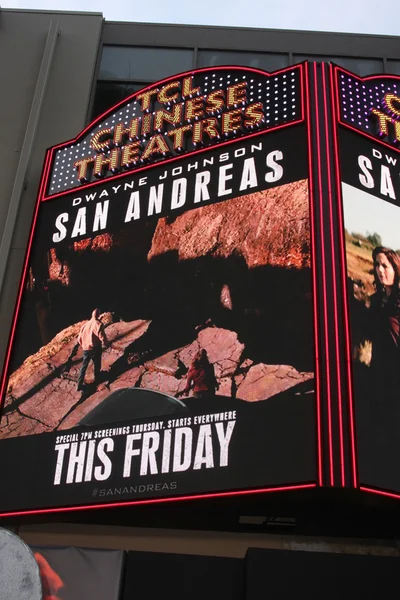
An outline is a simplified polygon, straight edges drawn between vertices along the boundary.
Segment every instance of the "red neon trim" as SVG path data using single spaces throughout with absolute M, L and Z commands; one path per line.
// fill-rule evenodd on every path
M 250 490 L 242 490 L 231 492 L 226 492 L 194 495 L 190 496 L 181 496 L 170 498 L 157 498 L 153 499 L 132 501 L 112 503 L 66 507 L 43 509 L 10 512 L 0 513 L 0 517 L 39 514 L 44 514 L 60 512 L 65 512 L 117 507 L 137 505 L 154 504 L 188 500 L 208 499 L 210 498 L 236 496 L 253 494 L 295 490 L 316 488 L 316 483 L 301 484 Z
M 21 276 L 19 289 L 10 333 L 2 375 L 2 378 L 0 390 L 0 419 L 1 421 L 2 414 L 1 413 L 5 397 L 5 385 L 7 380 L 8 370 L 12 346 L 16 328 L 21 301 L 27 274 L 30 255 L 34 232 L 38 214 L 39 207 L 41 202 L 41 197 L 43 193 L 46 174 L 46 168 L 48 171 L 48 166 L 50 163 L 50 152 L 47 150 L 43 172 L 36 202 L 27 248 L 25 255 L 23 270 Z
M 339 425 L 340 447 L 340 458 L 341 478 L 342 486 L 345 486 L 344 449 L 343 421 L 342 408 L 341 376 L 339 341 L 338 311 L 337 298 L 337 288 L 335 264 L 335 248 L 333 236 L 331 234 L 331 255 L 333 270 L 332 268 L 334 314 L 335 336 L 336 362 L 336 370 L 338 386 L 338 409 Z M 332 191 L 331 168 L 331 159 L 328 122 L 329 117 L 328 112 L 326 87 L 325 64 L 322 62 L 322 78 L 323 86 L 324 116 L 326 143 L 326 154 L 327 158 L 329 211 L 329 215 L 331 227 L 331 231 L 333 231 L 333 206 Z
M 344 221 L 342 193 L 341 173 L 339 155 L 338 129 L 337 125 L 338 93 L 337 78 L 334 82 L 334 70 L 339 68 L 331 66 L 330 71 L 331 87 L 332 109 L 332 117 L 335 165 L 338 206 L 338 211 L 340 233 L 339 237 L 340 247 L 340 261 L 342 281 L 342 292 L 343 312 L 345 324 L 345 344 L 347 372 L 347 385 L 351 447 L 352 478 L 354 487 L 358 487 L 356 448 L 355 425 L 355 414 L 354 399 L 352 385 L 352 366 L 350 332 L 349 305 L 347 290 L 347 263 L 345 247 Z M 335 92 L 336 94 L 336 103 L 335 100 Z
M 313 297 L 314 342 L 315 346 L 315 370 L 316 392 L 317 437 L 318 471 L 318 482 L 319 486 L 323 486 L 322 434 L 321 413 L 321 407 L 319 371 L 320 362 L 319 359 L 319 333 L 317 303 L 318 294 L 317 293 L 316 248 L 315 230 L 314 226 L 315 220 L 314 204 L 315 198 L 312 173 L 311 119 L 310 101 L 308 84 L 309 82 L 308 63 L 306 63 L 305 68 L 306 86 L 305 84 L 306 96 L 307 118 L 308 146 L 309 180 L 310 214 L 311 233 L 312 265 Z
M 391 145 L 377 137 L 374 136 L 362 130 L 358 129 L 344 121 L 342 121 L 341 116 L 339 93 L 339 72 L 342 72 L 360 81 L 364 81 L 374 79 L 393 79 L 398 81 L 400 80 L 400 76 L 396 75 L 388 75 L 384 74 L 361 77 L 346 70 L 341 67 L 331 65 L 335 71 L 336 93 L 336 98 L 337 118 L 339 123 L 343 126 L 375 142 L 377 142 L 390 149 L 396 152 L 400 153 L 400 148 Z
M 90 187 L 102 185 L 106 182 L 113 181 L 122 177 L 133 176 L 137 173 L 162 165 L 168 164 L 175 161 L 180 160 L 185 157 L 191 157 L 207 151 L 226 146 L 233 143 L 242 141 L 247 139 L 265 134 L 302 123 L 304 118 L 298 120 L 266 129 L 243 136 L 218 143 L 208 147 L 192 151 L 186 154 L 159 161 L 130 171 L 126 171 L 115 175 L 73 188 L 44 197 L 42 201 L 52 200 L 53 199 L 67 194 L 78 193 L 83 189 L 85 190 Z
M 300 92 L 302 100 L 301 122 L 302 121 L 304 121 L 305 117 L 305 110 L 304 95 L 305 97 L 304 91 L 307 87 L 308 81 L 304 81 L 305 75 L 305 69 L 308 65 L 307 61 L 298 65 L 299 68 L 300 66 L 300 88 L 301 86 Z
M 376 489 L 367 487 L 365 486 L 360 486 L 359 489 L 366 492 L 384 496 L 393 498 L 398 499 L 400 499 L 400 494 L 396 493 L 388 492 L 381 490 Z
M 351 76 L 354 78 L 360 80 L 358 81 L 363 81 L 377 79 L 382 79 L 382 77 L 391 79 L 395 79 L 400 80 L 400 75 L 385 74 L 378 74 L 365 76 L 363 77 L 351 72 L 344 68 L 335 64 L 331 64 L 331 65 L 335 70 L 339 71 L 339 70 L 346 74 Z
M 323 226 L 323 208 L 322 185 L 320 138 L 319 117 L 317 79 L 317 64 L 314 62 L 314 90 L 315 100 L 316 122 L 317 154 L 320 210 L 321 251 L 322 261 L 323 302 L 324 312 L 325 349 L 327 365 L 326 372 L 327 383 L 328 425 L 329 458 L 330 466 L 330 485 L 334 486 L 333 444 L 332 435 L 332 419 L 331 396 L 330 384 L 329 359 L 330 354 L 329 350 L 328 331 L 328 314 L 326 288 L 325 250 L 325 238 Z

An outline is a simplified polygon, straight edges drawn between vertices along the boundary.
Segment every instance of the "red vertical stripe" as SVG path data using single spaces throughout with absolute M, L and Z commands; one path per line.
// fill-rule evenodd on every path
M 358 487 L 357 476 L 356 447 L 354 419 L 354 403 L 352 385 L 351 356 L 351 351 L 349 313 L 347 290 L 347 278 L 346 259 L 344 239 L 344 225 L 341 186 L 338 140 L 337 126 L 339 111 L 338 96 L 337 87 L 335 95 L 335 86 L 337 82 L 334 78 L 334 68 L 331 64 L 330 71 L 332 106 L 334 152 L 337 190 L 338 200 L 338 210 L 340 234 L 339 238 L 340 246 L 341 269 L 342 285 L 342 294 L 344 318 L 344 327 L 346 351 L 347 383 L 351 448 L 352 482 L 354 487 Z
M 317 425 L 317 441 L 318 463 L 318 482 L 321 487 L 323 484 L 322 434 L 321 415 L 321 407 L 319 369 L 320 362 L 319 357 L 319 328 L 317 310 L 317 301 L 318 297 L 317 290 L 316 256 L 315 223 L 314 198 L 314 191 L 312 167 L 312 158 L 311 117 L 309 87 L 309 70 L 308 63 L 305 63 L 305 68 L 306 82 L 305 84 L 306 96 L 308 142 L 309 183 L 310 210 L 311 232 L 311 250 L 313 290 L 313 296 L 314 312 L 313 310 L 314 326 L 315 360 L 316 403 Z
M 318 101 L 317 76 L 317 64 L 314 62 L 314 86 L 315 104 L 317 157 L 320 211 L 321 254 L 321 263 L 323 302 L 324 324 L 325 347 L 327 368 L 326 369 L 326 388 L 327 398 L 328 430 L 329 459 L 330 471 L 330 485 L 334 485 L 333 443 L 332 438 L 332 421 L 331 382 L 329 368 L 330 356 L 328 336 L 328 311 L 327 304 L 325 254 L 325 237 L 323 223 L 323 208 L 322 185 L 321 160 L 321 153 L 320 144 L 321 146 Z
M 336 253 L 333 234 L 331 237 L 332 276 L 333 290 L 334 314 L 335 338 L 336 362 L 336 373 L 338 385 L 338 408 L 339 426 L 340 448 L 340 460 L 341 480 L 342 486 L 345 486 L 344 449 L 343 425 L 341 379 L 341 370 L 339 358 L 340 354 L 339 339 L 338 313 L 337 296 L 337 285 L 335 265 L 335 259 Z M 331 227 L 331 232 L 334 232 L 333 215 L 333 208 L 331 168 L 331 158 L 329 134 L 327 96 L 325 70 L 325 64 L 322 64 L 323 97 L 324 105 L 324 119 L 326 138 L 326 149 L 328 180 L 329 216 Z

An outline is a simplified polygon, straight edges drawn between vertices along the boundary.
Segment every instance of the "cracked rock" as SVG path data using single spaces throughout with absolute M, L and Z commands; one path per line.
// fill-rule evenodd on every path
M 271 189 L 242 196 L 222 204 L 204 206 L 195 211 L 189 211 L 179 216 L 171 222 L 166 218 L 159 219 L 153 238 L 149 259 L 163 254 L 167 251 L 177 251 L 179 260 L 186 260 L 208 255 L 216 257 L 226 258 L 240 252 L 249 267 L 265 265 L 301 268 L 309 265 L 309 206 L 307 180 L 301 180 Z M 230 304 L 230 299 L 224 299 Z
M 82 350 L 76 345 L 76 338 L 81 322 L 62 332 L 51 342 L 25 361 L 11 377 L 4 413 L 0 427 L 0 437 L 10 437 L 71 428 L 78 425 L 85 416 L 105 400 L 109 394 L 123 388 L 138 387 L 157 390 L 173 396 L 185 389 L 188 371 L 195 355 L 201 349 L 206 349 L 210 361 L 213 365 L 219 385 L 217 396 L 232 397 L 245 401 L 259 401 L 271 397 L 313 377 L 312 373 L 303 373 L 288 365 L 255 364 L 250 358 L 243 359 L 245 347 L 238 339 L 237 332 L 219 327 L 208 326 L 198 331 L 197 336 L 191 343 L 147 360 L 143 358 L 131 367 L 126 358 L 135 350 L 135 342 L 147 333 L 151 321 L 137 320 L 138 321 L 112 323 L 106 327 L 106 334 L 111 344 L 102 354 L 102 370 L 109 373 L 109 381 L 88 392 L 86 397 L 75 389 L 82 360 Z M 92 363 L 87 371 L 86 382 L 93 378 L 93 368 Z M 122 369 L 113 370 L 113 365 L 118 361 Z
M 76 390 L 78 376 L 82 361 L 83 351 L 77 344 L 77 337 L 82 321 L 60 332 L 50 343 L 40 349 L 36 354 L 30 357 L 11 375 L 5 405 L 5 410 L 0 429 L 0 437 L 24 435 L 57 429 L 61 422 L 63 428 L 76 425 L 85 413 L 102 401 L 110 392 L 106 389 L 92 394 L 90 402 L 84 402 L 86 411 L 80 408 L 82 394 Z M 147 331 L 150 321 L 137 320 L 132 322 L 122 322 L 112 323 L 106 327 L 106 334 L 111 346 L 102 352 L 102 370 L 107 371 L 122 356 L 127 348 Z M 85 376 L 87 381 L 93 380 L 93 365 L 91 362 Z M 135 385 L 139 375 L 130 380 L 128 376 L 123 386 Z M 6 415 L 8 419 L 8 425 L 4 425 Z M 114 384 L 114 389 L 118 389 L 118 384 Z
M 313 373 L 301 372 L 288 365 L 268 365 L 260 363 L 251 367 L 242 380 L 236 378 L 237 391 L 236 398 L 247 401 L 258 401 L 267 399 L 281 392 L 285 391 L 298 384 L 313 378 Z
M 217 378 L 222 378 L 233 374 L 236 370 L 240 361 L 240 358 L 244 349 L 244 344 L 239 342 L 236 332 L 215 327 L 205 329 L 199 332 L 198 337 L 198 341 L 201 347 L 206 349 L 210 362 L 214 365 L 215 373 Z

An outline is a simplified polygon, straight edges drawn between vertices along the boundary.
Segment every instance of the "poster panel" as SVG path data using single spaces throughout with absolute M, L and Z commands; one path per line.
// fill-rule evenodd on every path
M 0 465 L 8 486 L 8 494 L 0 494 L 0 511 L 119 502 L 259 488 L 314 485 L 316 469 L 312 272 L 307 147 L 307 128 L 294 103 L 288 127 L 284 110 L 270 126 L 264 116 L 261 131 L 247 135 L 242 130 L 193 154 L 162 158 L 139 168 L 112 169 L 109 146 L 98 155 L 108 168 L 97 182 L 87 170 L 83 178 L 80 142 L 55 152 L 47 190 L 39 204 L 4 388 L 4 403 L 0 429 Z M 283 87 L 302 98 L 298 67 L 292 74 L 293 83 L 258 74 L 263 91 L 258 90 L 266 114 L 284 101 Z M 104 145 L 110 126 L 110 116 L 84 134 Z M 61 170 L 73 151 L 82 186 Z M 208 75 L 203 72 L 192 80 L 192 86 L 206 85 Z M 240 68 L 240 76 L 254 86 L 254 73 Z M 142 142 L 141 149 L 148 148 L 158 133 Z M 280 91 L 272 102 L 269 90 L 276 85 Z M 221 97 L 229 98 L 229 86 L 221 89 Z M 246 111 L 255 103 L 249 100 L 240 109 Z
M 341 92 L 339 107 L 342 124 L 339 131 L 339 142 L 348 291 L 350 340 L 351 348 L 358 475 L 360 485 L 384 490 L 400 492 L 400 476 L 396 461 L 400 427 L 399 385 L 400 381 L 400 351 L 399 347 L 400 321 L 400 206 L 399 155 L 396 146 L 397 116 L 390 108 L 400 107 L 400 87 L 398 78 L 385 76 L 362 79 L 348 73 L 339 73 L 338 88 Z

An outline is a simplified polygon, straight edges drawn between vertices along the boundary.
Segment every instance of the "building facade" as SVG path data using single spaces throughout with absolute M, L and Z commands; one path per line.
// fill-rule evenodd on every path
M 3 79 L 8 93 L 2 97 L 3 130 L 2 159 L 7 174 L 2 183 L 2 232 L 7 233 L 3 242 L 1 278 L 3 298 L 1 336 L 1 356 L 4 356 L 23 256 L 41 171 L 45 148 L 71 137 L 107 108 L 140 88 L 164 77 L 193 68 L 231 64 L 253 67 L 271 71 L 307 60 L 332 61 L 362 76 L 377 73 L 400 74 L 400 54 L 396 37 L 232 28 L 120 23 L 107 22 L 99 15 L 76 13 L 51 13 L 39 11 L 16 11 L 4 8 L 1 12 L 2 30 L 2 55 L 12 55 L 13 59 L 3 66 Z M 33 51 L 27 56 L 25 47 L 18 42 L 22 37 Z
M 372 75 L 400 75 L 400 46 L 396 37 L 212 27 L 104 22 L 101 14 L 0 10 L 0 54 L 11 58 L 0 67 L 4 84 L 1 99 L 2 134 L 0 148 L 4 175 L 0 184 L 0 294 L 0 359 L 5 357 L 33 217 L 47 148 L 72 140 L 94 120 L 135 92 L 174 75 L 200 69 L 234 66 L 269 72 L 280 71 L 306 61 L 331 62 L 362 78 Z M 264 496 L 220 498 L 153 506 L 119 507 L 89 511 L 15 517 L 5 522 L 31 545 L 65 545 L 209 555 L 242 558 L 249 547 L 370 554 L 398 557 L 397 541 L 399 524 L 392 504 L 383 505 L 369 497 L 362 503 L 355 489 L 336 489 L 340 480 L 340 465 L 336 474 L 327 475 L 327 488 L 316 498 L 307 490 L 297 490 L 266 501 Z M 324 112 L 323 88 L 328 71 L 318 74 L 315 66 L 313 85 L 321 88 L 321 102 L 316 96 L 308 105 L 310 123 L 314 117 L 311 110 Z M 372 170 L 365 161 L 362 173 L 366 181 Z M 230 302 L 229 294 L 222 285 L 223 299 L 227 307 Z M 324 177 L 328 182 L 331 175 L 328 167 Z M 393 193 L 386 180 L 386 195 Z M 336 436 L 340 446 L 341 423 Z M 348 477 L 342 467 L 342 484 Z M 318 117 L 313 125 L 318 133 Z M 314 180 L 318 188 L 318 172 Z M 326 139 L 331 135 L 327 128 Z

